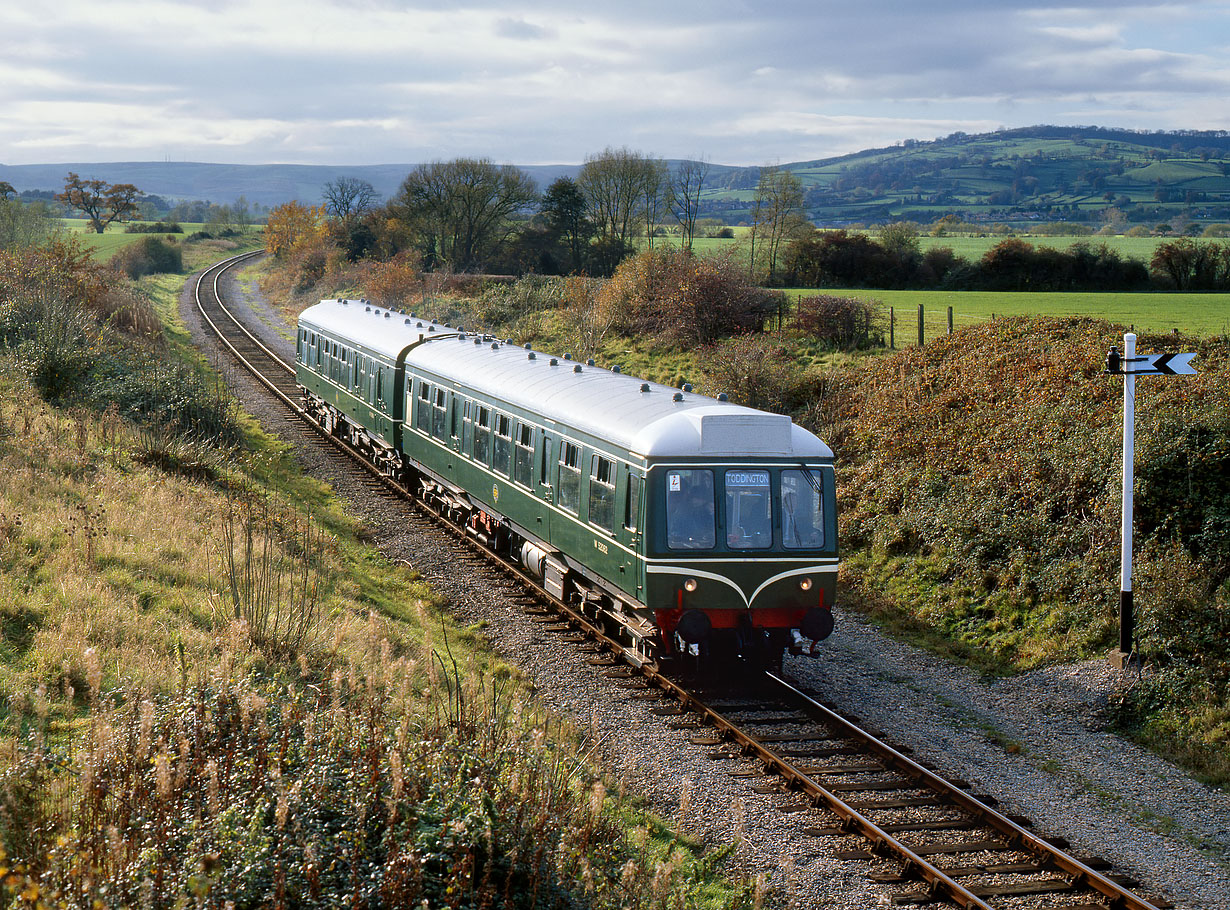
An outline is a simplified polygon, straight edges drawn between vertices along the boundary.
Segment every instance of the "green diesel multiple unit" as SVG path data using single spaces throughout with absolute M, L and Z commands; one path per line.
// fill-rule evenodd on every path
M 321 425 L 366 452 L 376 465 L 479 541 L 523 566 L 553 596 L 579 605 L 620 634 L 631 657 L 656 660 L 686 648 L 697 655 L 718 651 L 780 658 L 783 648 L 812 644 L 830 634 L 838 564 L 833 456 L 829 447 L 787 417 L 732 404 L 582 363 L 353 300 L 324 300 L 300 315 L 296 367 L 305 404 Z

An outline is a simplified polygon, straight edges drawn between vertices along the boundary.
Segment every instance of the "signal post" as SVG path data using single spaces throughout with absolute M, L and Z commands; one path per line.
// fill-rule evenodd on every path
M 1195 353 L 1173 353 L 1137 356 L 1135 351 L 1136 337 L 1135 333 L 1125 333 L 1122 356 L 1114 347 L 1108 352 L 1105 373 L 1112 375 L 1122 375 L 1124 382 L 1122 519 L 1121 537 L 1120 640 L 1118 649 L 1110 653 L 1109 662 L 1118 669 L 1126 668 L 1134 656 L 1134 609 L 1131 578 L 1133 539 L 1133 496 L 1135 381 L 1137 376 L 1152 375 L 1190 375 L 1196 372 L 1190 363 Z

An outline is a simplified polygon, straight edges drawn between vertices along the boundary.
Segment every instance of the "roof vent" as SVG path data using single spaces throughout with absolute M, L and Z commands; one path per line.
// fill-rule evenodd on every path
M 436 328 L 434 324 L 430 324 L 428 327 L 428 332 L 435 332 Z
M 573 358 L 572 357 L 571 353 L 566 352 L 563 356 L 563 360 L 569 361 Z
M 408 317 L 404 320 L 404 324 L 408 326 L 409 325 L 411 325 L 411 321 Z
M 388 319 L 391 318 L 391 314 L 387 312 L 384 313 L 384 318 Z
M 692 392 L 693 388 L 692 384 L 685 382 L 682 386 L 682 390 L 685 392 Z
M 573 369 L 574 373 L 581 373 L 582 371 L 582 367 L 580 364 L 576 364 Z
M 499 349 L 499 345 L 496 341 L 491 344 L 491 349 L 494 351 Z
M 419 329 L 423 328 L 423 324 L 420 320 L 416 325 L 416 328 L 420 328 Z
M 344 306 L 348 306 L 350 301 L 342 299 L 344 300 L 342 300 L 337 301 L 337 302 Z
M 585 363 L 589 366 L 593 366 L 595 365 L 595 361 L 593 358 L 589 358 Z
M 558 359 L 556 358 L 551 358 L 549 362 L 550 367 L 551 366 L 557 366 L 558 364 Z
M 682 392 L 676 392 L 673 396 L 672 400 L 676 402 L 680 402 L 684 400 Z
M 365 307 L 365 312 L 371 312 L 371 308 L 372 307 L 369 306 Z
M 378 307 L 374 309 L 374 313 L 375 315 L 379 315 L 381 311 Z
M 536 359 L 536 357 L 535 353 L 531 351 L 527 355 L 527 359 L 532 361 Z
M 532 347 L 530 343 L 525 343 L 524 345 L 524 349 L 527 350 L 531 350 Z
M 445 322 L 447 323 L 444 323 L 444 327 L 449 328 L 451 328 L 451 324 L 449 322 Z
M 717 395 L 717 400 L 721 402 L 725 402 L 729 400 L 727 393 L 722 392 Z
M 617 374 L 622 372 L 620 365 L 613 365 L 611 369 L 612 372 Z
M 460 341 L 464 341 L 467 337 L 466 333 L 462 332 L 461 331 L 458 335 L 459 342 Z
M 650 392 L 651 389 L 649 383 L 646 382 L 641 384 L 640 389 L 641 392 L 644 393 Z
M 412 318 L 416 318 L 416 315 L 413 311 L 408 315 Z

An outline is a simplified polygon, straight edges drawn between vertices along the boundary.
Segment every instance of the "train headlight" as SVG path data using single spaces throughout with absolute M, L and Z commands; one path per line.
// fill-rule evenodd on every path
M 799 586 L 802 591 L 807 591 L 811 589 L 812 585 L 812 581 L 810 577 L 803 577 L 799 582 Z
M 690 593 L 695 592 L 698 586 L 696 579 L 690 578 L 684 582 L 684 589 Z

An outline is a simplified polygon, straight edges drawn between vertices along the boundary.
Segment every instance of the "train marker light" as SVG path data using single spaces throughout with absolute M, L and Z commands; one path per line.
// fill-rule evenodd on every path
M 693 578 L 688 578 L 684 584 L 684 589 L 690 593 L 695 592 L 698 586 L 698 582 Z
M 1134 656 L 1134 610 L 1131 577 L 1131 566 L 1133 543 L 1133 484 L 1135 385 L 1136 376 L 1153 375 L 1191 375 L 1196 373 L 1190 362 L 1196 353 L 1172 353 L 1137 356 L 1135 350 L 1137 336 L 1133 333 L 1125 333 L 1122 356 L 1114 347 L 1107 354 L 1105 374 L 1122 375 L 1124 383 L 1123 460 L 1121 544 L 1120 634 L 1119 648 L 1108 656 L 1110 663 L 1118 669 L 1128 666 Z
M 812 586 L 812 581 L 810 577 L 804 577 L 799 581 L 799 586 L 801 590 L 806 591 L 810 590 Z

